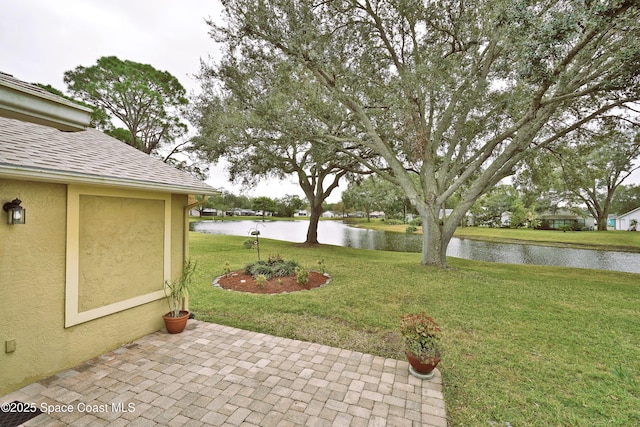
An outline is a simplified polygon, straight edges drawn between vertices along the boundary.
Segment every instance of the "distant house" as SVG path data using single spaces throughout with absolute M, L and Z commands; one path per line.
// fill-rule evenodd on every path
M 352 218 L 364 218 L 366 217 L 366 213 L 362 211 L 354 211 L 356 212 L 351 212 L 347 214 L 347 217 Z
M 374 211 L 369 214 L 370 218 L 383 218 L 385 217 L 385 213 L 381 211 Z
M 615 230 L 632 230 L 634 227 L 633 225 L 635 220 L 635 231 L 640 231 L 640 207 L 621 215 L 618 215 L 615 221 Z
M 224 212 L 223 211 L 211 208 L 205 208 L 201 209 L 191 209 L 190 214 L 190 216 L 197 217 L 206 217 L 223 216 Z
M 163 289 L 165 281 L 179 276 L 188 253 L 188 212 L 193 207 L 189 196 L 215 194 L 216 190 L 189 175 L 97 130 L 89 128 L 90 110 L 0 72 L 0 207 L 18 198 L 24 210 L 24 224 L 10 224 L 8 213 L 1 210 L 0 233 L 0 284 L 3 308 L 0 312 L 0 395 L 78 364 L 164 327 L 161 315 L 167 311 Z
M 233 208 L 233 209 L 226 211 L 225 214 L 227 216 L 255 216 L 256 212 L 252 210 L 247 209 Z
M 322 217 L 325 218 L 334 218 L 339 217 L 342 215 L 333 211 L 326 211 L 322 213 Z
M 211 208 L 205 208 L 201 211 L 202 213 L 200 214 L 204 217 L 223 216 L 224 212 L 223 211 Z
M 502 213 L 500 219 L 500 226 L 502 227 L 506 227 L 510 226 L 512 213 L 508 211 L 506 211 Z
M 305 217 L 309 216 L 309 214 L 307 210 L 297 210 L 299 211 L 295 211 L 293 215 L 295 217 Z
M 595 226 L 595 219 L 588 215 L 579 215 L 575 213 L 561 210 L 555 213 L 544 213 L 539 216 L 540 224 L 537 228 L 549 230 L 561 230 L 568 227 L 575 230 L 593 230 Z

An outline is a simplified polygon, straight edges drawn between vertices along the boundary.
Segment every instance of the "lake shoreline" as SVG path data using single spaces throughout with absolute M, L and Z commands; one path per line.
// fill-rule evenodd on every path
M 453 235 L 457 238 L 496 243 L 503 243 L 522 244 L 553 247 L 606 251 L 636 253 L 640 253 L 640 245 L 636 246 L 628 245 L 621 245 L 610 243 L 605 244 L 577 242 L 570 242 L 558 240 L 537 240 L 533 239 L 480 235 L 477 233 L 465 233 L 466 230 L 484 230 L 480 227 L 458 227 Z M 400 225 L 387 225 L 381 222 L 377 223 L 373 222 L 369 223 L 363 222 L 349 225 L 360 228 L 385 231 L 397 233 L 405 233 L 406 224 Z M 511 230 L 516 231 L 519 229 L 491 228 L 487 228 L 487 230 L 500 230 L 500 232 L 509 233 Z M 570 234 L 583 233 L 600 233 L 597 231 L 569 231 Z M 559 234 L 561 238 L 564 232 L 553 230 L 552 233 Z M 422 234 L 420 226 L 414 234 Z M 611 231 L 601 232 L 602 233 L 617 233 L 618 231 Z M 546 230 L 530 230 L 533 232 Z M 625 231 L 624 233 L 634 233 Z
M 640 257 L 637 251 L 630 250 L 624 251 L 616 250 L 612 244 L 608 246 L 545 241 L 541 238 L 565 233 L 556 232 L 512 230 L 515 234 L 537 236 L 536 240 L 518 239 L 509 239 L 499 236 L 478 236 L 477 233 L 504 233 L 510 230 L 495 230 L 473 229 L 476 234 L 458 233 L 452 238 L 447 251 L 447 256 L 451 257 L 498 263 L 553 266 L 614 271 L 640 274 Z M 320 221 L 318 231 L 320 244 L 348 247 L 359 249 L 419 253 L 422 249 L 422 236 L 418 233 L 398 232 L 403 226 L 391 226 L 397 229 L 392 231 L 387 229 L 388 225 L 378 222 L 372 227 L 335 221 Z M 287 241 L 299 244 L 304 242 L 309 222 L 304 219 L 297 221 L 264 221 L 249 218 L 239 221 L 196 221 L 191 224 L 191 230 L 211 234 L 223 234 L 247 237 L 246 243 L 255 245 L 257 240 L 252 236 L 253 232 L 260 231 L 259 239 L 269 239 Z M 575 232 L 569 239 L 586 239 L 589 232 Z M 262 251 L 269 249 L 261 244 Z
M 465 233 L 466 230 L 498 230 L 507 233 L 521 229 L 470 227 L 458 227 L 454 234 L 456 238 L 496 243 L 519 244 L 554 247 L 606 251 L 634 253 L 640 253 L 640 245 L 630 245 L 607 243 L 600 243 L 568 242 L 560 240 L 541 240 L 506 237 L 499 237 Z M 338 222 L 356 228 L 384 231 L 395 233 L 406 234 L 405 230 L 408 224 L 392 225 L 387 225 L 384 221 L 375 219 L 370 222 L 362 219 L 356 219 L 350 218 L 346 221 L 341 218 L 321 218 L 321 222 L 325 221 Z M 255 221 L 256 223 L 282 221 L 309 221 L 308 217 L 285 218 L 279 217 L 246 217 L 204 218 L 192 217 L 191 222 L 208 221 Z M 574 231 L 564 232 L 553 230 L 553 233 L 563 237 L 562 233 L 598 233 L 598 231 Z M 423 234 L 419 226 L 417 231 L 411 234 Z M 610 230 L 602 233 L 618 233 L 619 231 Z M 533 232 L 545 230 L 530 230 Z

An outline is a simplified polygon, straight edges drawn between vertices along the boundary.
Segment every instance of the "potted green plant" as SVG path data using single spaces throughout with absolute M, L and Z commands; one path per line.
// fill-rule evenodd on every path
M 433 318 L 427 316 L 425 312 L 408 314 L 401 317 L 400 330 L 404 346 L 405 353 L 409 362 L 410 366 L 409 370 L 412 375 L 422 379 L 431 379 L 434 375 L 433 371 L 441 359 L 441 347 L 440 343 L 441 335 L 441 330 Z
M 189 260 L 184 263 L 181 276 L 172 281 L 166 281 L 164 289 L 170 311 L 163 316 L 166 328 L 168 332 L 173 334 L 182 332 L 186 326 L 190 314 L 188 310 L 182 310 L 184 301 L 188 294 L 193 274 L 197 264 Z

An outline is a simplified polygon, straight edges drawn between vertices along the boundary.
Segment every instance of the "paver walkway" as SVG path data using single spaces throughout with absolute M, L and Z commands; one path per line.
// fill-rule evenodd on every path
M 22 401 L 53 412 L 39 415 L 24 425 L 31 426 L 90 425 L 131 426 L 173 425 L 254 426 L 446 426 L 445 410 L 440 372 L 431 381 L 423 381 L 409 375 L 407 362 L 306 342 L 277 337 L 190 319 L 187 330 L 177 336 L 159 332 L 146 336 L 130 344 L 0 398 L 0 402 Z

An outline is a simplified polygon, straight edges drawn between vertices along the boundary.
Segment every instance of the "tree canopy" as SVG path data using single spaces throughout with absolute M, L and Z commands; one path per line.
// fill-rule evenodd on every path
M 640 158 L 640 133 L 631 129 L 620 128 L 612 123 L 597 129 L 591 129 L 576 133 L 573 137 L 581 139 L 580 143 L 568 143 L 558 147 L 552 151 L 553 162 L 557 165 L 556 173 L 560 179 L 555 181 L 563 183 L 561 189 L 570 203 L 586 206 L 589 212 L 596 220 L 598 230 L 607 231 L 607 220 L 614 195 L 618 188 L 640 165 L 634 165 L 635 160 Z
M 551 147 L 568 134 L 605 115 L 621 115 L 639 99 L 640 67 L 639 4 L 634 0 L 556 2 L 552 0 L 530 2 L 499 0 L 474 1 L 358 0 L 311 2 L 299 0 L 228 0 L 224 2 L 226 22 L 219 26 L 210 21 L 214 40 L 231 47 L 224 57 L 239 67 L 287 67 L 303 86 L 305 96 L 294 97 L 290 90 L 282 91 L 283 103 L 294 102 L 311 120 L 306 132 L 334 152 L 350 156 L 387 179 L 400 185 L 417 209 L 425 226 L 422 263 L 446 267 L 446 248 L 458 224 L 476 200 L 504 178 L 514 174 L 515 168 L 529 152 Z M 451 214 L 440 222 L 439 213 L 452 196 L 460 197 Z M 384 161 L 376 163 L 360 156 L 360 152 L 378 154 Z M 366 150 L 354 151 L 353 146 L 363 146 Z
M 265 196 L 254 198 L 252 204 L 252 209 L 257 211 L 261 211 L 261 216 L 264 218 L 267 212 L 273 213 L 276 209 L 276 201 L 270 198 Z
M 64 73 L 64 79 L 70 93 L 74 96 L 109 113 L 111 117 L 119 120 L 126 126 L 126 130 L 109 129 L 114 136 L 148 154 L 155 153 L 161 146 L 170 144 L 186 133 L 187 127 L 181 120 L 181 108 L 188 104 L 185 89 L 174 76 L 167 72 L 158 70 L 147 64 L 143 64 L 111 56 L 99 58 L 95 65 L 89 67 L 81 66 Z
M 616 192 L 612 201 L 610 209 L 611 212 L 617 214 L 624 214 L 640 207 L 640 185 L 621 185 Z
M 310 219 L 306 243 L 318 243 L 317 228 L 324 202 L 339 185 L 341 179 L 357 174 L 369 173 L 351 153 L 337 152 L 320 137 L 320 132 L 336 136 L 342 128 L 350 125 L 339 118 L 340 110 L 312 100 L 318 96 L 317 91 L 307 84 L 308 74 L 304 71 L 298 72 L 285 60 L 270 63 L 257 60 L 240 62 L 235 55 L 235 45 L 228 43 L 224 47 L 226 55 L 218 64 L 203 64 L 199 78 L 203 90 L 191 109 L 190 120 L 198 125 L 199 135 L 194 138 L 195 147 L 213 162 L 223 158 L 229 163 L 230 180 L 249 186 L 266 177 L 284 178 L 290 175 L 295 176 L 310 205 Z M 354 145 L 350 151 L 357 151 L 360 158 L 366 159 L 370 157 L 360 145 Z M 321 116 L 316 116 L 318 108 L 322 109 Z M 311 107 L 306 102 L 314 102 Z
M 285 196 L 276 200 L 276 205 L 278 212 L 280 216 L 289 217 L 293 217 L 295 212 L 301 209 L 305 206 L 305 201 L 296 195 L 285 195 Z
M 383 211 L 387 218 L 399 217 L 406 220 L 407 210 L 411 208 L 410 204 L 401 188 L 397 185 L 385 180 L 381 179 L 375 176 L 370 176 L 363 180 L 351 182 L 342 194 L 342 199 L 345 208 L 361 210 L 367 214 L 367 219 L 369 220 L 371 212 L 376 210 Z

